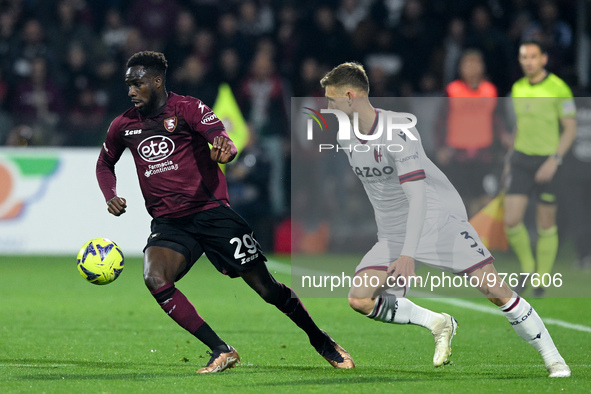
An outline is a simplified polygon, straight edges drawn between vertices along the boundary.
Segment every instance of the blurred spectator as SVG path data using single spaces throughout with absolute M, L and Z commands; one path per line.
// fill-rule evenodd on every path
M 512 53 L 516 53 L 518 48 L 522 41 L 525 29 L 530 25 L 532 18 L 532 14 L 527 8 L 518 8 L 518 11 L 514 14 L 507 32 L 507 37 L 510 42 Z M 509 71 L 512 81 L 517 80 L 523 76 L 521 68 L 517 62 L 513 62 Z
M 387 74 L 393 78 L 400 75 L 404 61 L 398 53 L 398 47 L 395 43 L 395 33 L 382 27 L 381 29 L 377 30 L 365 54 L 364 64 L 369 68 L 380 68 Z
M 65 96 L 65 101 L 68 106 L 74 105 L 78 99 L 79 93 L 81 91 L 89 88 L 92 71 L 89 62 L 88 55 L 84 46 L 78 42 L 72 42 L 69 47 L 63 67 L 64 81 L 62 90 Z
M 460 18 L 453 18 L 448 25 L 447 35 L 444 40 L 444 52 L 443 75 L 443 83 L 446 85 L 452 82 L 456 78 L 459 60 L 464 49 L 465 31 L 465 22 Z
M 485 65 L 483 57 L 479 51 L 468 50 L 462 55 L 459 67 L 460 78 L 447 85 L 446 92 L 448 99 L 446 103 L 446 124 L 438 130 L 437 142 L 438 146 L 437 161 L 463 198 L 469 217 L 473 216 L 493 198 L 498 190 L 486 190 L 485 185 L 486 178 L 495 179 L 491 173 L 495 168 L 495 160 L 497 156 L 494 151 L 495 121 L 495 113 L 498 95 L 496 87 L 490 82 L 485 79 Z
M 140 30 L 135 28 L 130 29 L 123 47 L 122 46 L 118 61 L 121 65 L 125 65 L 128 59 L 135 53 L 144 50 L 148 50 L 151 48 L 147 41 L 144 38 Z
M 248 37 L 255 38 L 271 32 L 274 26 L 274 17 L 268 2 L 261 1 L 261 7 L 253 0 L 247 0 L 239 2 L 238 30 Z
M 340 22 L 335 17 L 334 12 L 328 5 L 320 5 L 314 12 L 312 26 L 306 30 L 306 35 L 303 41 L 305 44 L 308 55 L 314 57 L 321 63 L 329 66 L 333 66 L 342 62 L 351 60 L 352 55 L 350 39 Z
M 359 23 L 354 32 L 350 36 L 354 52 L 358 54 L 359 58 L 364 59 L 368 53 L 375 49 L 376 44 L 379 43 L 379 35 L 381 30 L 385 30 L 372 18 L 366 18 Z
M 389 72 L 379 65 L 369 66 L 368 72 L 368 76 L 370 83 L 370 92 L 373 97 L 392 97 L 396 96 L 395 89 L 394 91 L 392 76 Z
M 478 49 L 482 52 L 489 74 L 490 80 L 498 89 L 501 95 L 506 95 L 511 86 L 510 76 L 506 71 L 513 62 L 513 51 L 509 41 L 503 33 L 492 24 L 490 12 L 485 6 L 480 5 L 473 8 L 471 19 L 471 27 L 466 37 L 465 47 Z
M 195 18 L 196 25 L 202 28 L 215 29 L 220 18 L 221 13 L 227 8 L 229 8 L 234 5 L 226 1 L 222 2 L 218 0 L 184 0 L 182 2 L 184 6 L 188 7 L 190 11 Z
M 169 70 L 173 71 L 180 66 L 191 53 L 193 46 L 193 41 L 197 31 L 194 17 L 188 10 L 181 10 L 178 15 L 177 21 L 174 27 L 174 34 L 165 46 L 164 50 L 169 66 Z
M 125 24 L 122 14 L 117 8 L 110 8 L 106 13 L 101 35 L 102 42 L 106 49 L 109 56 L 116 56 L 124 46 L 128 38 L 130 27 Z
M 269 209 L 270 205 L 269 190 L 269 178 L 271 165 L 265 151 L 258 142 L 251 141 L 233 162 L 226 166 L 226 175 L 228 182 L 228 191 L 232 207 L 251 224 L 257 240 L 265 250 L 271 250 L 273 233 L 268 229 L 272 227 L 272 213 Z
M 63 144 L 69 146 L 98 146 L 104 139 L 104 135 L 108 126 L 105 122 L 106 109 L 97 99 L 97 93 L 93 90 L 88 88 L 77 92 L 76 99 L 69 112 L 64 127 L 66 134 Z
M 74 40 L 86 48 L 93 48 L 93 52 L 100 52 L 100 47 L 96 46 L 96 37 L 91 25 L 82 19 L 80 14 L 84 8 L 80 1 L 73 0 L 59 0 L 56 9 L 53 14 L 55 19 L 48 29 L 48 34 L 49 42 L 52 51 L 57 58 L 59 62 L 64 62 L 67 56 L 71 44 Z
M 324 90 L 320 85 L 319 81 L 325 74 L 323 69 L 315 58 L 311 57 L 307 57 L 301 64 L 299 73 L 293 87 L 294 97 L 324 97 Z
M 108 114 L 121 113 L 127 108 L 131 106 L 130 100 L 126 93 L 125 85 L 122 85 L 120 78 L 123 72 L 121 65 L 114 58 L 106 57 L 98 61 L 94 70 L 93 76 L 94 80 L 93 83 L 96 89 L 96 99 L 98 104 L 105 107 Z M 113 116 L 106 116 L 107 119 L 111 119 Z
M 370 6 L 368 2 L 361 0 L 339 0 L 339 6 L 336 11 L 336 17 L 341 23 L 347 33 L 352 34 L 356 30 L 359 23 L 367 17 L 369 12 L 368 6 Z
M 278 20 L 278 26 L 275 35 L 279 50 L 278 68 L 281 73 L 291 79 L 296 76 L 300 61 L 302 38 L 302 34 L 300 22 L 300 12 L 294 3 L 289 2 L 282 5 L 279 11 Z
M 272 57 L 267 53 L 258 53 L 253 60 L 250 66 L 250 71 L 246 78 L 242 81 L 241 88 L 239 93 L 241 106 L 246 119 L 251 125 L 256 136 L 264 138 L 268 136 L 283 136 L 287 135 L 287 116 L 285 112 L 286 106 L 286 91 L 283 82 L 275 69 Z
M 540 41 L 547 49 L 549 57 L 549 61 L 548 68 L 557 72 L 560 72 L 561 67 L 572 62 L 574 56 L 571 52 L 573 41 L 573 35 L 571 27 L 563 21 L 559 19 L 559 11 L 554 1 L 550 0 L 544 0 L 539 3 L 538 14 L 539 20 L 530 22 L 525 28 L 522 35 L 522 41 L 528 41 L 534 39 Z
M 215 40 L 213 34 L 210 30 L 204 29 L 200 29 L 196 34 L 194 38 L 193 47 L 191 54 L 199 58 L 208 71 L 212 67 L 215 61 L 215 55 L 216 46 Z
M 18 40 L 15 44 L 15 49 L 12 56 L 12 73 L 19 77 L 27 77 L 31 75 L 32 69 L 32 63 L 35 58 L 40 57 L 44 57 L 49 64 L 49 69 L 54 70 L 53 52 L 47 44 L 45 37 L 45 30 L 38 19 L 28 19 L 22 28 Z
M 403 58 L 402 77 L 415 91 L 419 86 L 420 80 L 430 68 L 431 55 L 434 47 L 441 34 L 436 31 L 437 25 L 427 15 L 423 3 L 419 0 L 408 0 L 404 7 L 402 18 L 398 27 L 395 41 L 396 51 Z
M 16 27 L 19 20 L 16 12 L 14 12 L 10 9 L 2 9 L 0 12 L 0 69 L 7 73 L 12 72 L 11 67 L 12 65 L 11 61 L 15 51 L 16 51 L 17 39 Z
M 0 67 L 0 145 L 4 144 L 9 133 L 13 126 L 13 121 L 12 117 L 8 111 L 7 99 L 8 99 L 9 88 L 8 83 L 4 76 L 2 69 Z
M 6 146 L 11 146 L 26 147 L 32 145 L 34 145 L 33 141 L 34 135 L 34 129 L 27 125 L 18 125 L 10 130 L 7 136 L 5 143 Z
M 249 63 L 252 56 L 253 46 L 253 40 L 248 39 L 238 28 L 238 21 L 236 15 L 230 11 L 222 14 L 218 22 L 217 33 L 218 36 L 217 45 L 222 48 L 234 48 L 240 55 L 242 61 Z
M 400 22 L 403 12 L 404 7 L 406 2 L 398 0 L 384 0 L 384 4 L 387 15 L 386 20 L 385 18 L 387 28 L 396 28 Z
M 135 0 L 132 4 L 129 11 L 129 21 L 131 25 L 139 30 L 147 42 L 148 46 L 151 50 L 163 50 L 167 41 L 169 40 L 171 36 L 178 17 L 179 9 L 177 0 Z
M 272 167 L 271 172 L 271 193 L 273 213 L 280 214 L 286 209 L 286 203 L 283 186 L 285 164 L 284 145 L 287 141 L 288 130 L 287 112 L 288 104 L 287 99 L 289 95 L 282 80 L 275 70 L 272 57 L 268 53 L 263 52 L 256 54 L 251 64 L 249 75 L 244 79 L 238 96 L 245 118 L 249 124 L 253 133 L 263 146 L 270 158 Z
M 184 62 L 181 68 L 177 69 L 172 75 L 172 80 L 171 87 L 174 92 L 183 95 L 189 95 L 194 97 L 198 97 L 209 107 L 213 107 L 217 94 L 218 86 L 208 76 L 206 67 L 202 60 L 195 56 L 189 56 Z
M 218 83 L 224 82 L 229 84 L 233 92 L 237 92 L 239 89 L 243 72 L 242 62 L 236 49 L 229 47 L 222 50 L 219 55 L 217 66 L 213 68 L 214 78 Z
M 31 63 L 31 70 L 30 77 L 23 79 L 16 87 L 14 97 L 12 101 L 12 111 L 17 121 L 32 125 L 33 124 L 40 123 L 48 127 L 47 132 L 51 132 L 53 128 L 57 125 L 64 110 L 64 100 L 62 94 L 54 80 L 48 76 L 47 61 L 42 57 L 35 57 Z
M 427 71 L 420 77 L 417 88 L 408 80 L 403 80 L 400 86 L 400 96 L 405 97 L 441 97 L 443 93 L 440 80 L 432 71 Z

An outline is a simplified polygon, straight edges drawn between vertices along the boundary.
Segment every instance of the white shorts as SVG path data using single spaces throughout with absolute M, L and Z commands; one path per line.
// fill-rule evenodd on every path
M 415 269 L 418 269 L 419 262 L 438 269 L 460 275 L 468 274 L 494 261 L 493 257 L 488 249 L 484 246 L 477 233 L 470 223 L 450 217 L 443 227 L 431 226 L 425 229 L 420 239 L 415 258 L 416 264 Z M 400 257 L 403 245 L 403 241 L 390 240 L 385 238 L 379 240 L 365 255 L 355 270 L 356 275 L 364 271 L 372 269 L 377 270 L 387 270 L 391 263 Z M 388 292 L 401 296 L 405 295 L 407 289 L 390 288 Z

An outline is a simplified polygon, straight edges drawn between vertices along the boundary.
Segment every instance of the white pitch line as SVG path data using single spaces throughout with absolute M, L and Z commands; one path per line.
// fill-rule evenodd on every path
M 494 315 L 502 315 L 502 312 L 496 308 L 489 306 L 483 305 L 457 298 L 433 298 L 429 297 L 429 294 L 416 292 L 414 294 L 423 298 L 428 298 L 429 300 L 455 306 L 471 310 Z M 579 324 L 570 323 L 562 320 L 551 318 L 543 318 L 544 323 L 570 329 L 577 331 L 591 333 L 591 327 Z M 269 260 L 267 263 L 268 269 L 285 274 L 292 274 L 291 267 L 275 261 Z M 309 274 L 321 275 L 328 275 L 330 274 L 317 271 L 315 271 Z

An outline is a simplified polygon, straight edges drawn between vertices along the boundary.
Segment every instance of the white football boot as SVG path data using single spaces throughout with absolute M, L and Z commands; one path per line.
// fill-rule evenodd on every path
M 435 343 L 435 351 L 433 359 L 433 365 L 436 367 L 449 363 L 449 358 L 452 352 L 451 345 L 453 337 L 455 336 L 458 324 L 455 318 L 443 312 L 444 321 L 437 326 L 432 332 Z

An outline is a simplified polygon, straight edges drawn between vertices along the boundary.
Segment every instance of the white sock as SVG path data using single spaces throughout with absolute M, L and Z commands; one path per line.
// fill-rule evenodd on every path
M 374 307 L 371 313 L 367 315 L 370 318 L 384 322 L 398 324 L 412 324 L 421 326 L 427 328 L 432 331 L 443 321 L 443 317 L 440 313 L 436 313 L 417 305 L 405 298 L 398 298 L 394 296 L 377 296 Z
M 518 335 L 525 340 L 537 350 L 543 358 L 546 365 L 547 366 L 554 362 L 559 361 L 564 362 L 543 322 L 533 307 L 523 298 L 517 295 L 514 291 L 511 300 L 499 308 L 505 315 Z

